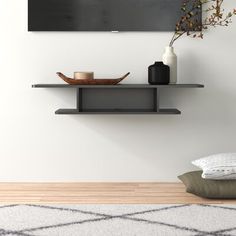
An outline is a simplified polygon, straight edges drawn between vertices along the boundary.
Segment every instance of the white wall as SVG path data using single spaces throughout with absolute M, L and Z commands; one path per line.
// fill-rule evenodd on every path
M 147 66 L 160 59 L 164 48 L 171 37 L 171 33 L 90 33 L 71 32 L 67 33 L 37 33 L 27 32 L 27 0 L 0 0 L 0 70 L 1 74 L 0 93 L 0 181 L 177 181 L 176 175 L 194 169 L 189 161 L 212 153 L 236 151 L 236 47 L 235 43 L 236 33 L 236 21 L 228 28 L 214 29 L 207 33 L 204 40 L 182 39 L 175 45 L 179 60 L 179 82 L 194 83 L 205 83 L 206 89 L 182 89 L 166 91 L 163 95 L 162 105 L 179 108 L 183 114 L 179 116 L 122 115 L 78 116 L 58 116 L 53 113 L 56 109 L 74 106 L 74 95 L 70 90 L 50 89 L 31 89 L 33 83 L 60 83 L 54 72 L 61 71 L 69 75 L 78 70 L 94 70 L 97 76 L 119 76 L 129 71 L 131 75 L 126 83 L 147 83 Z M 227 0 L 227 8 L 233 7 L 234 0 Z

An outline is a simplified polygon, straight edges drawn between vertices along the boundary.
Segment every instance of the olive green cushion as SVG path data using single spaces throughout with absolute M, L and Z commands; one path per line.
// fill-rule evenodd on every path
M 194 172 L 189 172 L 179 176 L 178 177 L 184 184 L 186 187 L 186 191 L 201 197 L 219 199 L 236 199 L 236 180 L 214 180 L 204 179 L 201 177 L 202 171 L 192 171 Z

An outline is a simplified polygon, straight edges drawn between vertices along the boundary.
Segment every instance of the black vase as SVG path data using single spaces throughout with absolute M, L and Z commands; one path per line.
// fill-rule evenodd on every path
M 162 85 L 169 84 L 170 78 L 170 69 L 168 65 L 163 64 L 163 62 L 155 62 L 155 64 L 149 66 L 148 69 L 148 80 L 149 84 L 156 85 Z

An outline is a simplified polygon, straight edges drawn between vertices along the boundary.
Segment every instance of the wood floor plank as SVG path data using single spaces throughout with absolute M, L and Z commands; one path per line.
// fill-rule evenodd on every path
M 204 199 L 185 192 L 185 186 L 181 183 L 160 183 L 152 182 L 144 183 L 146 182 L 136 183 L 81 183 L 76 182 L 72 183 L 0 183 L 0 204 L 31 204 L 29 203 L 38 204 L 186 204 L 190 203 L 195 204 L 199 203 L 202 204 L 212 203 L 219 204 L 235 204 L 236 200 L 218 200 Z

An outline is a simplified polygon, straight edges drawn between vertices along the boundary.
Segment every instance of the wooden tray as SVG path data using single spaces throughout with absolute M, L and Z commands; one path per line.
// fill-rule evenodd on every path
M 123 77 L 114 79 L 93 79 L 77 80 L 70 78 L 66 76 L 60 72 L 57 72 L 57 75 L 67 83 L 71 85 L 115 85 L 122 81 L 123 80 L 130 74 L 130 72 L 124 75 Z

